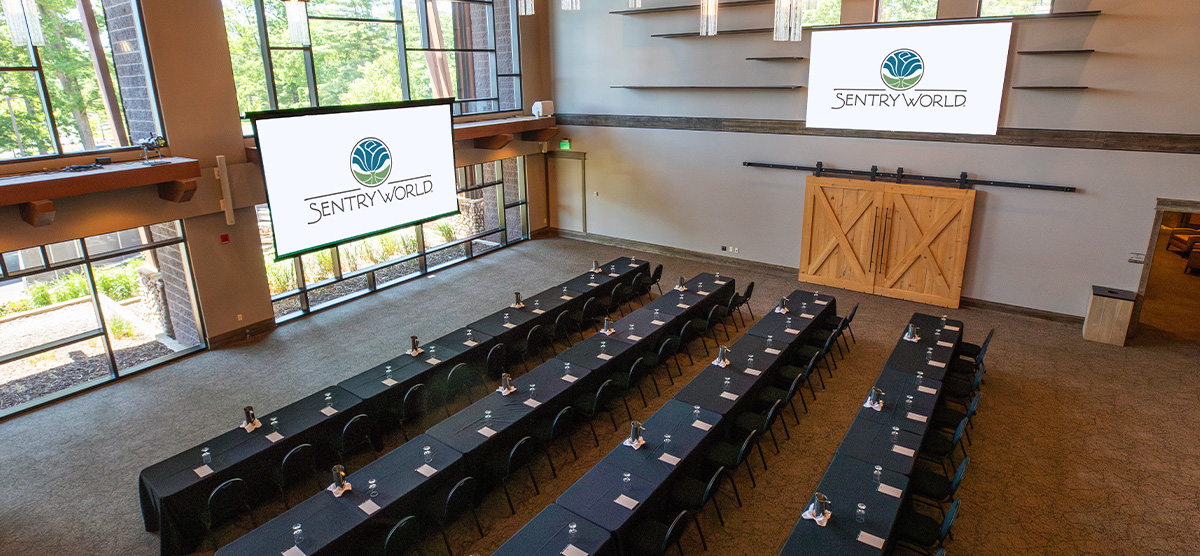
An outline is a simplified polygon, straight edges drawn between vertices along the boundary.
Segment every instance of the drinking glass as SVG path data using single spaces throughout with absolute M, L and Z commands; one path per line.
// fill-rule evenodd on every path
M 715 275 L 715 280 L 716 282 L 720 282 L 720 272 L 716 272 Z
M 627 491 L 631 490 L 631 474 L 628 472 L 624 472 L 622 480 L 623 482 L 623 490 Z
M 923 371 L 917 371 L 916 376 L 916 385 L 921 386 L 923 382 Z
M 694 419 L 698 421 L 700 418 L 701 408 L 698 404 L 693 406 L 693 411 Z
M 333 397 L 331 392 L 326 392 L 324 395 L 324 400 L 327 408 L 328 407 L 332 407 L 333 403 Z
M 431 446 L 423 446 L 423 458 L 426 463 L 431 463 L 433 459 L 433 454 Z
M 378 495 L 377 486 L 377 480 L 373 478 L 368 480 L 368 495 L 370 498 L 374 498 Z
M 436 346 L 434 345 L 430 345 L 429 353 L 431 359 L 435 359 L 436 357 Z
M 935 334 L 935 341 L 940 341 L 940 335 L 942 330 L 942 328 L 935 329 L 934 336 Z
M 562 292 L 563 295 L 566 296 L 568 295 L 568 289 L 567 287 L 563 287 Z
M 899 434 L 899 426 L 892 426 L 891 437 L 893 445 L 898 444 Z
M 792 320 L 791 316 L 786 318 L 785 326 L 788 330 L 792 328 Z
M 565 375 L 569 375 L 570 373 L 570 363 L 568 362 L 564 362 L 563 370 L 563 374 Z
M 614 263 L 613 265 L 610 265 L 610 273 L 614 273 L 615 275 L 615 271 L 616 267 Z
M 754 362 L 754 358 L 753 354 L 751 354 L 747 356 L 747 360 L 746 365 L 747 369 L 753 369 Z
M 629 335 L 634 335 L 635 333 L 635 324 L 632 324 L 632 322 L 629 326 Z
M 302 527 L 300 523 L 297 523 L 292 526 L 294 545 L 298 547 L 303 540 L 304 540 L 303 535 Z
M 667 446 L 668 448 L 671 441 L 671 435 L 667 432 L 664 436 L 663 442 L 664 446 L 664 451 L 665 453 Z
M 807 314 L 807 303 L 802 301 L 801 306 L 801 314 Z
M 729 392 L 730 390 L 731 385 L 731 381 L 730 377 L 725 377 L 723 383 L 723 388 L 725 392 Z
M 568 530 L 569 538 L 573 544 L 577 538 L 578 534 L 578 527 L 576 522 L 570 522 L 568 525 Z
M 492 410 L 488 409 L 490 410 L 485 410 L 484 414 L 484 418 L 485 426 L 490 426 L 492 417 Z
M 931 348 L 933 347 L 927 348 L 926 354 L 926 358 L 927 362 L 928 362 L 932 361 L 933 353 L 933 348 Z
M 532 383 L 531 383 L 528 390 L 529 394 L 529 399 L 535 399 L 536 393 L 536 384 Z
M 942 315 L 940 321 L 940 326 L 944 328 L 946 324 L 947 320 L 947 315 Z
M 600 344 L 600 353 L 602 354 L 606 354 L 606 341 L 601 341 Z
M 278 423 L 278 418 L 276 417 L 272 417 L 269 421 L 272 431 L 273 432 L 278 432 L 279 428 Z
M 913 395 L 906 395 L 905 406 L 906 411 L 911 412 L 913 408 Z
M 879 484 L 881 483 L 882 466 L 876 465 L 873 472 L 873 479 L 874 483 Z
M 699 281 L 697 290 L 699 291 L 703 291 L 703 282 L 700 282 Z
M 766 341 L 767 349 L 771 349 L 773 346 L 773 337 L 772 335 L 768 335 Z
M 385 378 L 388 379 L 392 379 L 392 366 L 388 364 L 385 368 Z M 468 330 L 468 340 L 470 337 L 470 333 Z
M 466 331 L 466 340 L 469 342 L 473 341 L 473 332 L 469 327 Z
M 202 463 L 206 465 L 211 463 L 211 455 L 209 447 L 203 447 L 201 453 Z
M 510 313 L 506 312 L 503 314 L 504 324 L 509 324 L 509 314 Z
M 654 312 L 653 320 L 657 320 L 656 321 L 660 320 L 659 317 L 660 311 L 659 309 L 655 309 Z
M 866 518 L 866 505 L 863 503 L 858 503 L 857 506 L 856 515 L 855 519 L 857 523 L 864 523 Z
M 535 300 L 534 303 L 534 311 L 535 311 L 539 310 L 540 304 L 540 300 Z

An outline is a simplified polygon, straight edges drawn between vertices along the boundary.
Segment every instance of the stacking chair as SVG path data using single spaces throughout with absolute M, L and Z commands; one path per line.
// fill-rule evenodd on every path
M 594 394 L 587 394 L 577 399 L 573 405 L 578 412 L 586 417 L 594 439 L 595 445 L 599 447 L 598 438 L 592 421 L 599 412 L 607 412 L 613 425 L 614 431 L 618 430 L 613 411 L 612 405 L 618 389 L 613 383 L 612 378 L 603 382 Z M 632 419 L 627 402 L 622 398 L 627 412 Z
M 561 437 L 565 437 L 575 460 L 579 459 L 568 430 L 574 420 L 574 408 L 569 406 L 559 411 L 557 415 L 546 424 L 541 426 L 535 430 L 534 436 L 542 445 L 553 475 L 557 478 L 557 474 L 553 459 L 550 453 L 550 449 L 554 441 Z
M 807 366 L 803 367 L 792 365 L 786 365 L 781 368 L 779 372 L 779 377 L 785 381 L 791 381 L 798 377 L 803 377 L 802 382 L 807 384 L 815 402 L 815 390 L 811 382 L 811 378 L 818 362 L 820 354 L 814 354 L 809 359 Z M 825 388 L 822 375 L 817 371 L 816 375 L 821 382 L 824 390 Z M 805 403 L 806 412 L 808 411 Z
M 425 554 L 421 544 L 421 533 L 417 516 L 411 515 L 402 519 L 388 532 L 383 545 L 383 556 L 404 556 L 409 553 L 415 548 L 416 552 L 421 556 Z
M 439 526 L 448 554 L 452 555 L 453 551 L 450 544 L 446 529 L 459 515 L 466 511 L 470 511 L 480 537 L 484 538 L 484 534 L 475 509 L 476 503 L 476 481 L 472 476 L 467 476 L 459 481 L 449 492 L 444 501 L 438 501 L 430 514 Z
M 536 494 L 540 494 L 540 489 L 532 470 L 530 463 L 537 454 L 535 442 L 531 436 L 525 436 L 516 442 L 503 460 L 495 464 L 495 472 L 499 477 L 511 512 L 515 516 L 515 510 L 508 487 L 508 481 L 511 476 L 522 467 L 526 468 Z
M 627 314 L 626 308 L 632 311 L 632 307 L 629 302 L 632 296 L 632 287 L 627 284 L 616 284 L 612 290 L 609 299 L 609 303 L 606 309 L 606 313 L 611 314 L 618 310 L 622 317 Z
M 525 338 L 514 343 L 512 347 L 512 351 L 514 355 L 520 354 L 522 367 L 526 371 L 528 371 L 528 359 L 532 356 L 539 357 L 548 345 L 556 355 L 557 352 L 552 341 L 540 324 L 530 328 Z
M 948 374 L 943 382 L 943 389 L 942 398 L 944 402 L 956 404 L 963 407 L 967 406 L 968 402 L 975 393 L 979 392 L 984 371 L 982 367 L 976 369 L 974 376 L 967 378 L 963 378 L 952 374 Z
M 775 399 L 766 413 L 758 413 L 749 411 L 738 414 L 733 421 L 733 429 L 741 434 L 752 431 L 757 431 L 756 443 L 765 471 L 767 467 L 760 443 L 765 434 L 770 433 L 776 452 L 780 453 L 779 447 L 772 428 L 778 417 L 780 410 L 787 400 L 781 399 Z M 780 421 L 784 424 L 785 433 L 790 440 L 790 434 L 785 421 Z
M 845 355 L 842 351 L 842 346 L 837 340 L 842 337 L 847 322 L 845 317 L 839 319 L 833 328 L 829 329 L 820 329 L 814 332 L 809 341 L 815 344 L 822 345 L 830 341 L 836 346 L 839 356 L 844 359 Z M 847 352 L 849 348 L 847 345 Z
M 840 317 L 832 314 L 826 322 L 826 325 L 832 325 L 836 327 L 839 322 L 845 322 L 844 331 L 849 331 L 852 340 L 856 345 L 856 339 L 854 336 L 851 326 L 856 314 L 859 305 L 857 302 L 846 317 Z M 847 342 L 846 347 L 849 351 L 849 345 Z M 843 337 L 842 339 L 843 343 L 846 343 Z
M 498 343 L 490 349 L 486 360 L 484 372 L 488 377 L 499 378 L 501 374 L 505 372 L 506 368 L 507 348 L 504 343 Z
M 663 524 L 653 519 L 639 520 L 639 525 L 629 536 L 629 556 L 659 556 L 665 554 L 673 544 L 681 556 L 684 554 L 679 540 L 686 528 L 689 511 L 683 510 L 674 516 L 669 525 Z M 698 531 L 705 550 L 708 550 L 702 532 Z
M 456 398 L 459 392 L 463 392 L 467 399 L 467 406 L 474 402 L 472 392 L 474 387 L 479 386 L 486 392 L 487 388 L 485 382 L 478 372 L 464 363 L 459 363 L 453 367 L 447 376 L 443 398 L 443 404 L 446 416 L 450 417 L 449 407 Z
M 734 315 L 736 310 L 735 306 L 738 301 L 738 296 L 735 291 L 725 303 L 718 305 L 719 309 L 718 314 L 723 326 L 726 318 L 735 326 L 735 331 L 740 331 L 740 327 Z
M 911 511 L 903 511 L 898 517 L 893 530 L 897 536 L 898 542 L 921 551 L 925 554 L 932 554 L 935 549 L 939 549 L 950 534 L 955 519 L 962 499 L 956 499 L 951 504 L 943 519 L 940 523 L 933 517 Z
M 406 425 L 425 413 L 427 409 L 427 388 L 425 384 L 419 383 L 409 388 L 403 397 L 399 413 L 395 416 L 399 423 L 400 429 L 405 440 L 409 441 L 409 435 L 407 434 Z
M 694 365 L 694 360 L 690 353 L 690 342 L 703 335 L 703 330 L 693 327 L 690 321 L 681 328 L 677 337 L 678 343 L 678 350 L 677 354 L 683 354 L 687 355 L 689 359 L 689 363 Z M 707 344 L 704 345 L 706 352 L 708 352 Z M 682 376 L 682 369 L 680 366 L 680 376 Z M 704 321 L 701 320 L 701 328 Z M 678 365 L 678 359 L 676 361 Z
M 669 380 L 671 385 L 674 385 L 673 376 L 667 361 L 674 358 L 681 377 L 682 375 L 682 369 L 678 361 L 679 345 L 679 339 L 673 336 L 669 336 L 661 343 L 657 352 L 648 354 L 643 357 L 645 359 L 644 364 L 651 369 L 662 366 Z
M 931 416 L 930 421 L 933 426 L 946 430 L 952 431 L 963 418 L 967 419 L 968 425 L 966 432 L 966 437 L 968 446 L 972 445 L 969 431 L 973 426 L 973 418 L 977 411 L 981 396 L 981 392 L 976 392 L 970 403 L 965 407 L 965 411 L 961 411 L 952 407 L 944 405 L 935 408 Z
M 337 442 L 337 451 L 338 460 L 344 467 L 348 457 L 370 448 L 375 451 L 379 451 L 380 447 L 372 435 L 372 423 L 370 417 L 365 414 L 358 414 L 351 418 L 344 426 L 341 434 Z
M 710 449 L 706 457 L 706 461 L 713 466 L 722 466 L 732 470 L 745 463 L 748 474 L 752 482 L 752 486 L 756 488 L 756 482 L 750 465 L 746 460 L 753 446 L 758 432 L 754 430 L 749 432 L 743 442 L 739 445 L 721 441 L 715 443 Z M 731 474 L 731 482 L 734 480 Z
M 201 520 L 205 527 L 206 537 L 212 539 L 215 551 L 218 547 L 216 538 L 212 537 L 212 530 L 218 525 L 239 516 L 244 512 L 249 515 L 253 526 L 257 528 L 258 524 L 249 502 L 247 484 L 242 478 L 233 478 L 223 482 L 211 492 L 201 515 Z
M 724 467 L 718 466 L 708 482 L 688 476 L 683 476 L 674 483 L 671 490 L 671 498 L 676 505 L 688 510 L 697 514 L 703 511 L 704 505 L 711 499 L 720 522 L 724 526 L 723 517 L 715 496 L 719 491 L 721 479 L 726 479 L 733 485 L 738 507 L 742 506 L 740 496 L 730 475 Z M 697 520 L 697 528 L 700 528 Z
M 943 504 L 949 503 L 953 500 L 965 474 L 969 457 L 960 462 L 953 478 L 949 479 L 942 474 L 917 467 L 910 476 L 909 489 L 913 501 L 932 506 L 936 506 L 944 519 L 945 513 Z
M 967 422 L 967 418 L 963 418 L 957 426 L 952 436 L 936 431 L 929 431 L 918 452 L 918 457 L 939 463 L 943 468 L 944 475 L 950 475 L 945 466 L 945 462 L 948 458 L 952 468 L 958 465 L 954 460 L 954 450 L 960 448 L 965 458 L 967 456 L 962 441 Z
M 994 329 L 990 329 L 984 341 L 981 345 L 976 345 L 965 342 L 960 342 L 959 347 L 959 356 L 966 359 L 975 360 L 978 364 L 982 364 L 983 357 L 992 338 L 994 333 Z
M 803 383 L 809 379 L 808 373 L 812 371 L 805 371 L 805 372 L 794 376 L 788 386 L 786 390 L 775 386 L 767 386 L 761 389 L 756 400 L 760 403 L 764 405 L 773 403 L 777 400 L 783 401 L 783 403 L 790 407 L 797 424 L 799 424 L 798 415 L 794 407 L 794 400 L 798 392 L 802 390 Z M 806 401 L 804 399 L 801 391 L 800 398 L 805 411 L 808 414 Z
M 829 335 L 820 346 L 808 345 L 801 346 L 799 352 L 799 357 L 804 358 L 808 358 L 818 354 L 822 362 L 824 362 L 828 373 L 832 379 L 832 370 L 837 367 L 836 361 L 830 355 L 830 351 L 833 343 L 837 338 L 833 335 Z M 830 365 L 830 360 L 834 361 L 832 367 Z M 824 388 L 823 378 L 822 383 Z
M 661 284 L 661 278 L 663 271 L 663 264 L 658 264 L 653 271 L 650 276 L 643 276 L 639 281 L 635 281 L 635 293 L 640 296 L 645 295 L 649 298 L 651 294 L 650 290 L 651 286 L 657 287 L 662 295 Z
M 697 327 L 703 327 L 702 331 L 708 332 L 713 340 L 715 346 L 719 347 L 720 343 L 716 334 L 716 326 L 720 326 L 728 342 L 730 337 L 721 317 L 723 308 L 721 305 L 714 305 L 710 310 L 706 319 L 692 319 L 687 325 Z M 706 354 L 708 353 L 706 346 Z
M 569 318 L 576 328 L 582 340 L 582 331 L 585 326 L 598 330 L 598 324 L 603 318 L 603 312 L 602 303 L 599 298 L 592 297 L 587 299 L 579 310 L 571 312 Z
M 568 347 L 574 345 L 570 333 L 570 327 L 574 325 L 568 310 L 562 310 L 555 319 L 553 325 L 548 325 L 547 329 L 547 335 L 552 343 L 562 339 Z M 580 336 L 582 342 L 582 334 L 577 327 L 577 332 Z
M 612 378 L 613 385 L 627 392 L 636 386 L 643 401 L 643 406 L 648 407 L 646 396 L 640 384 L 644 377 L 649 376 L 654 382 L 657 395 L 661 395 L 656 380 L 649 372 L 650 367 L 644 365 L 645 357 L 639 357 L 630 367 L 629 372 L 618 374 Z
M 292 448 L 284 457 L 274 478 L 274 482 L 279 491 L 281 499 L 285 508 L 290 508 L 290 502 L 287 496 L 287 488 L 311 479 L 313 488 L 312 492 L 320 491 L 320 484 L 317 479 L 316 449 L 310 444 L 305 443 Z
M 735 295 L 733 299 L 737 299 L 737 303 L 733 307 L 738 313 L 740 317 L 742 316 L 741 309 L 744 306 L 750 313 L 752 321 L 755 318 L 749 303 L 753 293 L 755 283 L 751 282 L 743 293 Z M 743 316 L 743 326 L 745 326 L 745 321 Z

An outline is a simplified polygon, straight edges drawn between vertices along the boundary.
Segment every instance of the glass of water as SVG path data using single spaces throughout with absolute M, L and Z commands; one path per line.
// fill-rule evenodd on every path
M 292 527 L 294 546 L 298 546 L 304 541 L 302 527 L 300 523 L 295 523 Z
M 433 454 L 431 446 L 423 446 L 423 458 L 426 463 L 431 463 L 433 459 Z
M 333 403 L 333 396 L 331 392 L 326 392 L 324 395 L 324 399 L 326 407 L 332 407 Z
M 631 490 L 631 474 L 628 472 L 624 472 L 622 480 L 623 482 L 623 490 L 627 491 Z
M 563 370 L 563 374 L 565 375 L 569 375 L 571 370 L 571 364 L 568 362 L 564 362 Z
M 858 503 L 857 506 L 855 519 L 857 523 L 864 523 L 866 518 L 866 505 L 863 503 Z
M 694 419 L 698 421 L 700 419 L 701 407 L 698 405 L 694 405 L 693 408 L 693 413 Z
M 374 498 L 378 495 L 377 486 L 377 480 L 373 478 L 368 480 L 368 490 L 369 494 L 368 494 L 370 498 Z
M 898 426 L 892 426 L 891 436 L 892 442 L 894 445 L 898 444 L 899 434 L 899 430 L 900 430 Z
M 725 392 L 729 392 L 730 391 L 731 383 L 731 378 L 729 377 L 725 377 L 723 383 L 723 388 Z
M 278 422 L 278 418 L 276 417 L 271 417 L 269 421 L 272 431 L 273 432 L 278 432 L 279 428 Z
M 873 478 L 874 483 L 881 484 L 882 466 L 878 465 L 874 465 Z
M 570 522 L 568 525 L 568 534 L 570 539 L 572 543 L 576 541 L 578 534 L 578 527 L 576 522 Z
M 202 463 L 206 465 L 211 463 L 211 453 L 209 447 L 203 447 L 201 451 L 201 455 Z
M 913 395 L 906 395 L 905 406 L 906 411 L 911 412 L 913 408 Z

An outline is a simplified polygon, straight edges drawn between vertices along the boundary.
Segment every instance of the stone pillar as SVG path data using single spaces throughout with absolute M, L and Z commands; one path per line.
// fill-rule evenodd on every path
M 149 324 L 169 336 L 174 337 L 164 292 L 162 273 L 148 266 L 138 268 L 142 311 L 142 318 Z

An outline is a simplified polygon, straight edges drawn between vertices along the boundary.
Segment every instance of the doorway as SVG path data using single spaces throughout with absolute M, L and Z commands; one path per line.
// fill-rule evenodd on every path
M 1154 229 L 1148 249 L 1140 294 L 1140 313 L 1137 318 L 1140 333 L 1145 329 L 1151 333 L 1184 341 L 1200 342 L 1200 203 L 1192 202 L 1160 200 Z

